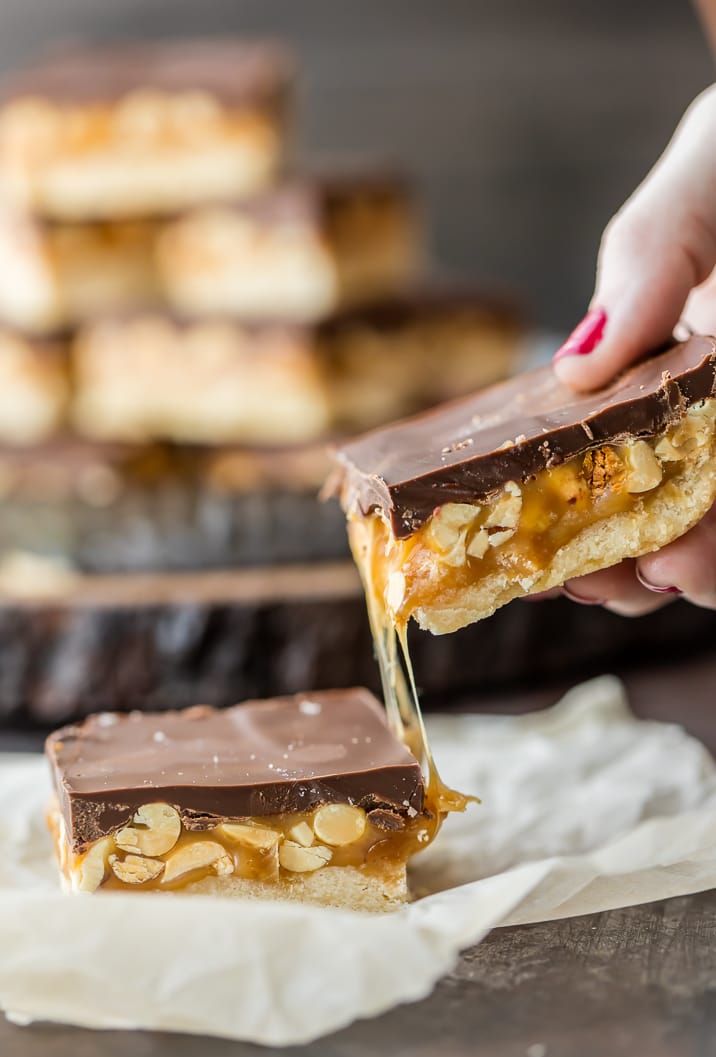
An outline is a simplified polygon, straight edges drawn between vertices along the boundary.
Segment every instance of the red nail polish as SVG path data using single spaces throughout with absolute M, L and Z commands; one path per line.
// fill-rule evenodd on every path
M 681 589 L 675 586 L 658 586 L 651 583 L 645 579 L 637 567 L 636 572 L 637 578 L 641 585 L 650 591 L 656 593 L 666 593 L 678 595 L 682 595 L 683 593 Z
M 555 362 L 567 356 L 579 356 L 589 354 L 598 346 L 602 339 L 607 320 L 607 315 L 605 310 L 601 308 L 594 308 L 588 312 L 584 318 L 573 331 L 567 340 L 555 354 L 553 358 Z

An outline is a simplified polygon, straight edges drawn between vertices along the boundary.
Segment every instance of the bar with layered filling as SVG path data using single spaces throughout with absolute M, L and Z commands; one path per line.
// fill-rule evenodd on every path
M 79 433 L 90 438 L 138 442 L 160 439 L 188 442 L 270 445 L 308 443 L 328 436 L 367 428 L 506 375 L 514 364 L 520 331 L 513 312 L 487 302 L 481 295 L 425 292 L 343 313 L 312 325 L 274 321 L 183 320 L 153 314 L 99 321 L 81 329 L 73 348 L 74 385 L 73 422 Z
M 631 367 L 600 392 L 578 395 L 562 386 L 548 365 L 464 399 L 349 442 L 337 452 L 342 500 L 348 515 L 352 548 L 366 585 L 375 630 L 387 626 L 402 629 L 410 618 L 437 634 L 449 632 L 487 616 L 515 597 L 543 591 L 576 577 L 661 548 L 687 531 L 708 511 L 716 497 L 716 338 L 695 336 Z
M 46 747 L 56 796 L 47 815 L 64 884 L 71 892 L 120 891 L 184 892 L 267 899 L 290 899 L 370 911 L 392 910 L 407 899 L 406 862 L 436 835 L 442 815 L 430 805 L 419 762 L 389 730 L 379 702 L 365 689 L 308 693 L 262 701 L 250 701 L 221 711 L 204 706 L 166 713 L 100 713 L 50 735 Z
M 0 85 L 0 182 L 6 204 L 64 222 L 162 215 L 199 203 L 248 196 L 267 186 L 279 168 L 284 150 L 285 106 L 292 74 L 290 61 L 281 48 L 269 43 L 247 43 L 229 38 L 222 40 L 183 40 L 58 47 L 34 65 L 6 76 Z
M 255 319 L 278 318 L 310 321 L 399 291 L 418 274 L 420 258 L 418 222 L 406 181 L 387 172 L 355 170 L 295 179 L 248 202 L 197 209 L 168 224 L 158 243 L 159 267 L 164 288 L 176 312 L 191 315 L 221 315 Z

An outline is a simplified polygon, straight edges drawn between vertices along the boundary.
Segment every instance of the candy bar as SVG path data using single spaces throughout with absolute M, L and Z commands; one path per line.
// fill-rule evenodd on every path
M 162 215 L 201 202 L 231 199 L 259 191 L 273 178 L 283 154 L 284 104 L 291 76 L 290 64 L 281 50 L 269 44 L 247 44 L 229 39 L 128 43 L 58 48 L 35 66 L 6 77 L 0 87 L 0 179 L 6 204 L 56 220 L 77 221 Z
M 366 584 L 375 628 L 390 626 L 401 630 L 411 617 L 436 634 L 449 632 L 487 616 L 515 597 L 549 589 L 570 579 L 655 550 L 683 534 L 705 514 L 716 498 L 716 338 L 694 336 L 630 368 L 603 391 L 580 396 L 561 386 L 550 367 L 541 368 L 462 400 L 348 443 L 337 453 L 353 551 Z
M 46 746 L 56 797 L 48 816 L 64 883 L 73 892 L 118 891 L 184 892 L 267 899 L 290 899 L 371 911 L 392 910 L 407 898 L 406 864 L 439 830 L 441 815 L 429 801 L 418 761 L 387 727 L 380 705 L 367 690 L 352 689 L 249 702 L 223 710 L 200 706 L 176 713 L 100 713 L 50 735 Z
M 159 261 L 163 284 L 177 313 L 193 315 L 223 315 L 255 319 L 278 318 L 313 321 L 351 305 L 362 304 L 399 290 L 417 273 L 419 258 L 417 223 L 405 182 L 390 175 L 368 171 L 297 180 L 248 202 L 197 210 L 167 225 L 159 241 Z
M 515 359 L 519 329 L 513 314 L 474 295 L 426 294 L 410 299 L 398 299 L 342 314 L 312 326 L 277 321 L 246 323 L 213 320 L 185 321 L 150 315 L 99 322 L 81 331 L 73 352 L 75 385 L 74 424 L 80 433 L 91 438 L 137 442 L 161 439 L 189 442 L 276 445 L 313 442 L 335 433 L 369 427 L 506 375 Z

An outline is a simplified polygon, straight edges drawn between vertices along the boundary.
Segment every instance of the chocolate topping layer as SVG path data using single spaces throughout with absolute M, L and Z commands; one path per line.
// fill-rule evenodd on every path
M 695 336 L 630 368 L 602 391 L 579 395 L 561 385 L 550 366 L 545 366 L 413 418 L 367 434 L 340 448 L 335 456 L 341 468 L 344 503 L 349 510 L 357 506 L 364 514 L 379 508 L 390 519 L 395 537 L 406 538 L 422 526 L 437 507 L 448 502 L 479 502 L 511 480 L 525 480 L 572 457 L 606 443 L 618 443 L 659 434 L 684 415 L 690 405 L 716 394 L 716 338 Z
M 187 828 L 206 828 L 227 819 L 309 811 L 322 803 L 356 803 L 368 808 L 383 806 L 402 815 L 422 810 L 424 786 L 419 763 L 388 729 L 380 703 L 364 688 L 300 694 L 263 701 L 251 701 L 222 710 L 200 706 L 181 711 L 157 713 L 102 713 L 88 717 L 83 723 L 58 730 L 47 739 L 46 747 L 58 798 L 72 846 L 76 850 L 127 823 L 135 810 L 143 804 L 158 801 L 174 804 Z
M 132 91 L 146 89 L 170 92 L 204 91 L 230 103 L 265 106 L 281 100 L 291 77 L 291 62 L 282 48 L 270 43 L 207 39 L 140 42 L 60 47 L 38 60 L 36 64 L 4 77 L 0 85 L 0 101 L 27 96 L 44 97 L 60 103 L 86 103 L 111 102 Z

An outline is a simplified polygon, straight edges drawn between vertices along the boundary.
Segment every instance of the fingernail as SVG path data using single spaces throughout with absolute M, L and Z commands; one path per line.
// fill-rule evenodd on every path
M 598 307 L 590 310 L 574 330 L 567 340 L 555 354 L 553 358 L 553 363 L 567 356 L 580 356 L 589 354 L 598 346 L 602 339 L 607 320 L 607 315 L 604 309 Z
M 565 586 L 562 589 L 565 596 L 572 601 L 582 605 L 602 605 L 606 604 L 606 599 L 595 599 L 582 597 L 576 594 L 569 588 Z
M 641 585 L 650 591 L 656 593 L 665 593 L 677 595 L 683 594 L 682 590 L 675 586 L 658 586 L 648 581 L 637 567 L 636 572 L 637 578 Z

